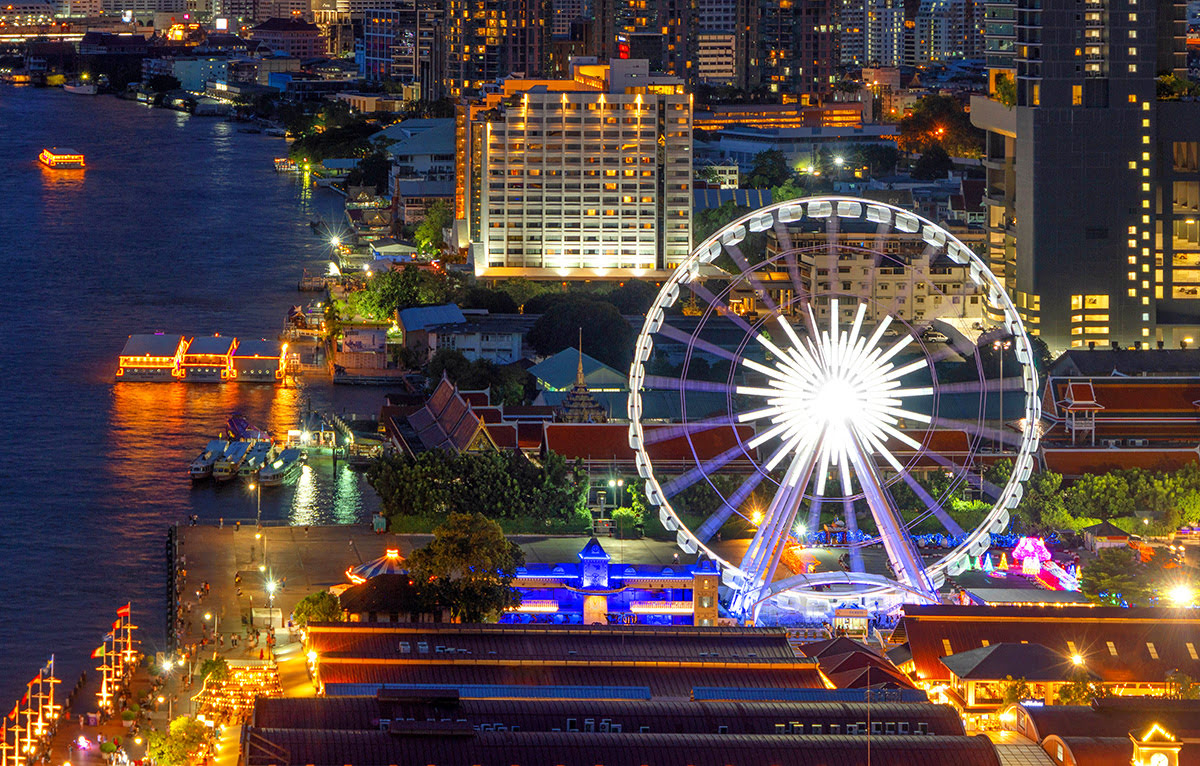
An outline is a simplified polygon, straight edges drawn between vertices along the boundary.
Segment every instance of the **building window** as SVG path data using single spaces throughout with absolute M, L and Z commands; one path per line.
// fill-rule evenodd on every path
M 1082 95 L 1082 85 L 1072 85 L 1072 106 L 1078 106 L 1082 105 L 1083 98 Z

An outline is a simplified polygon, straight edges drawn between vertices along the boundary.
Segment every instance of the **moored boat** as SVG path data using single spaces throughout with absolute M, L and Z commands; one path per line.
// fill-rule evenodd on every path
M 231 443 L 222 455 L 213 466 L 212 477 L 218 481 L 225 481 L 233 478 L 238 475 L 240 467 L 253 443 L 249 441 L 236 441 Z
M 278 486 L 298 472 L 303 462 L 304 454 L 300 448 L 288 448 L 283 450 L 271 461 L 262 468 L 259 473 L 259 483 L 263 486 Z
M 268 441 L 258 441 L 248 451 L 238 470 L 239 478 L 253 478 L 260 470 L 273 456 L 273 445 Z
M 96 83 L 80 81 L 63 84 L 63 90 L 69 93 L 84 95 L 96 95 L 98 92 L 98 87 Z
M 85 169 L 85 158 L 83 153 L 71 149 L 53 147 L 43 149 L 38 158 L 41 163 L 52 169 Z
M 193 480 L 200 480 L 211 476 L 216 462 L 224 453 L 228 446 L 228 442 L 221 440 L 211 440 L 200 454 L 193 460 L 190 466 L 189 472 Z

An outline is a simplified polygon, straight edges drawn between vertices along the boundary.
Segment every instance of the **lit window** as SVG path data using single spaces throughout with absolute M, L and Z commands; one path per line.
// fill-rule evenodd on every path
M 1196 648 L 1194 642 L 1186 642 L 1186 647 L 1188 651 L 1189 655 L 1193 661 L 1200 661 L 1200 656 L 1198 656 Z
M 943 637 L 942 643 L 945 654 L 945 656 L 949 656 L 953 654 L 953 652 L 949 640 Z
M 1156 660 L 1160 658 L 1153 642 L 1147 642 L 1146 646 L 1151 658 Z

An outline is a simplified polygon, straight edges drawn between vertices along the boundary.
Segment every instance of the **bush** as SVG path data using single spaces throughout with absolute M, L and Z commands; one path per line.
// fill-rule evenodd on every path
M 131 708 L 122 712 L 121 717 L 123 721 L 131 721 L 137 718 L 137 713 Z
M 108 754 L 112 754 L 116 752 L 117 746 L 113 741 L 107 741 L 102 743 L 99 748 L 101 753 Z
M 612 520 L 616 536 L 621 539 L 637 539 L 643 536 L 644 523 L 642 514 L 629 507 L 616 508 L 612 513 Z

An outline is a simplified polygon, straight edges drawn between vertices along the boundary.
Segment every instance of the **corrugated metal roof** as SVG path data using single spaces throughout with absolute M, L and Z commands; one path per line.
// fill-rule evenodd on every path
M 185 354 L 194 355 L 207 354 L 205 355 L 216 354 L 223 355 L 228 354 L 236 339 L 231 337 L 215 336 L 200 336 L 191 341 L 186 350 Z
M 279 357 L 282 351 L 282 346 L 280 342 L 263 339 L 248 340 L 240 341 L 234 353 L 234 358 L 251 357 Z
M 870 737 L 850 735 L 767 735 L 484 731 L 465 736 L 410 735 L 382 732 L 281 729 L 254 729 L 248 739 L 248 766 L 279 764 L 286 753 L 286 764 L 321 766 L 385 766 L 389 764 L 423 764 L 429 766 L 476 764 L 590 766 L 731 766 L 773 764 L 780 766 L 862 766 L 870 748 L 872 766 L 1000 766 L 995 749 L 987 737 L 955 737 L 888 735 Z
M 456 304 L 443 304 L 432 306 L 422 306 L 404 309 L 399 312 L 399 326 L 406 332 L 410 332 L 422 330 L 438 325 L 463 324 L 466 320 L 462 312 Z

